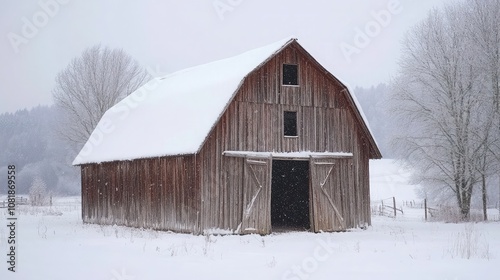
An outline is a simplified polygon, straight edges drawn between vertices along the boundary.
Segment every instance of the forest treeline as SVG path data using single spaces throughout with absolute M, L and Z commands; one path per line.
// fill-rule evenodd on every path
M 15 165 L 18 176 L 16 178 L 16 191 L 20 194 L 27 194 L 34 182 L 44 182 L 48 191 L 58 195 L 75 195 L 80 193 L 79 171 L 77 167 L 73 167 L 71 163 L 76 154 L 77 149 L 69 146 L 57 133 L 57 121 L 60 116 L 55 106 L 38 106 L 33 108 L 20 110 L 13 113 L 6 113 L 0 114 L 0 174 L 7 174 L 7 165 Z M 0 193 L 6 193 L 7 189 L 2 186 Z

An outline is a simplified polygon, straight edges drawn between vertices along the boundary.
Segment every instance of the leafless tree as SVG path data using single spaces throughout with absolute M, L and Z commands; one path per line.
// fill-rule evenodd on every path
M 471 2 L 463 4 L 464 16 L 470 22 L 467 26 L 469 40 L 474 43 L 470 47 L 475 51 L 477 64 L 481 72 L 486 78 L 485 85 L 486 89 L 485 93 L 491 102 L 487 104 L 485 110 L 491 110 L 490 118 L 485 120 L 486 124 L 491 124 L 491 130 L 485 139 L 484 149 L 479 163 L 481 176 L 482 186 L 481 190 L 483 207 L 483 214 L 485 221 L 487 218 L 487 196 L 486 179 L 491 173 L 500 171 L 500 1 L 496 0 L 475 0 Z
M 392 84 L 392 100 L 395 117 L 400 125 L 400 134 L 395 137 L 401 157 L 416 170 L 415 177 L 416 181 L 425 185 L 440 188 L 454 196 L 463 220 L 469 220 L 473 187 L 482 179 L 478 170 L 486 170 L 485 155 L 489 149 L 487 143 L 491 142 L 489 135 L 493 124 L 491 106 L 492 100 L 488 98 L 485 76 L 476 57 L 474 42 L 469 35 L 466 27 L 470 24 L 464 9 L 471 7 L 461 3 L 448 6 L 443 10 L 433 10 L 424 21 L 410 31 L 403 44 L 403 56 L 400 64 L 401 72 Z M 479 166 L 482 161 L 485 166 Z
M 84 50 L 80 57 L 73 59 L 69 65 L 57 75 L 53 96 L 55 103 L 64 113 L 60 132 L 65 139 L 79 146 L 83 145 L 87 140 L 106 110 L 134 91 L 144 83 L 147 76 L 146 71 L 130 56 L 121 49 L 112 49 L 97 45 Z

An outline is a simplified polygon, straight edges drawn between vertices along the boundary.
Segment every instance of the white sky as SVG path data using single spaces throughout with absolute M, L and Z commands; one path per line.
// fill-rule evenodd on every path
M 400 41 L 411 26 L 424 18 L 429 10 L 454 0 L 353 0 L 349 1 L 333 0 L 205 0 L 163 1 L 147 0 L 143 1 L 95 0 L 84 1 L 70 0 L 57 0 L 65 3 L 48 10 L 39 3 L 59 3 L 54 0 L 20 1 L 0 0 L 0 112 L 9 112 L 38 105 L 52 103 L 51 93 L 56 75 L 75 57 L 79 56 L 84 49 L 98 43 L 112 47 L 122 48 L 144 66 L 166 74 L 188 67 L 227 57 L 280 40 L 291 35 L 295 36 L 304 47 L 335 75 L 352 86 L 368 87 L 388 80 L 396 74 Z M 399 4 L 399 13 L 395 14 L 378 31 L 373 12 L 387 11 L 391 2 Z M 360 46 L 354 43 L 357 28 L 362 30 L 371 26 L 373 31 L 367 44 Z M 359 48 L 360 52 L 347 59 L 341 50 L 342 43 Z M 232 6 L 230 10 L 219 15 L 214 7 L 215 3 Z M 12 44 L 12 36 L 18 36 L 16 42 L 24 41 L 16 47 Z

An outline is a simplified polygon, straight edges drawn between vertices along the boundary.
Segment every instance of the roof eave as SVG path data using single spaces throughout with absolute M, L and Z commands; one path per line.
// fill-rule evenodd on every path
M 198 152 L 194 152 L 196 153 L 190 153 L 174 154 L 170 155 L 166 154 L 167 155 L 153 156 L 149 156 L 136 158 L 130 159 L 121 159 L 105 160 L 98 162 L 86 162 L 74 164 L 71 165 L 76 166 L 80 166 L 94 164 L 103 164 L 121 162 L 129 161 L 144 160 L 158 158 L 180 157 L 193 156 L 194 156 L 198 154 Z

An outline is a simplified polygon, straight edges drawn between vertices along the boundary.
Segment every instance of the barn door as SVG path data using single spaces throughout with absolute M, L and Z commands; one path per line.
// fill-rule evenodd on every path
M 312 208 L 313 216 L 312 221 L 314 232 L 325 231 L 337 231 L 345 229 L 345 223 L 341 213 L 340 202 L 338 198 L 339 184 L 341 183 L 338 177 L 337 167 L 334 159 L 317 159 L 311 158 L 310 162 L 312 197 Z
M 242 221 L 239 233 L 253 233 L 266 234 L 270 232 L 271 224 L 270 216 L 271 188 L 271 178 L 272 160 L 269 158 L 247 158 L 245 163 L 244 176 L 244 180 Z

